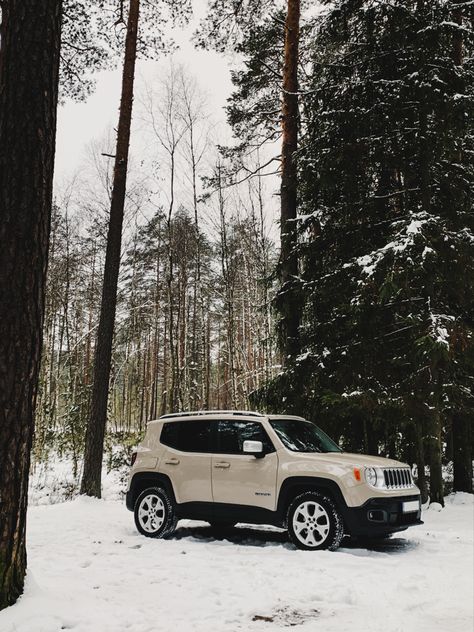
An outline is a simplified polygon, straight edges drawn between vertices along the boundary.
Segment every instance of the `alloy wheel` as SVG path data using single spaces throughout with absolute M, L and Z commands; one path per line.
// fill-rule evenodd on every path
M 327 512 L 323 506 L 316 501 L 310 500 L 301 503 L 294 512 L 292 522 L 293 529 L 296 537 L 302 544 L 308 547 L 318 547 L 327 539 L 330 528 L 330 520 Z
M 141 526 L 147 533 L 153 533 L 159 530 L 162 526 L 165 520 L 165 506 L 161 498 L 156 494 L 150 493 L 141 500 L 138 510 L 138 519 Z

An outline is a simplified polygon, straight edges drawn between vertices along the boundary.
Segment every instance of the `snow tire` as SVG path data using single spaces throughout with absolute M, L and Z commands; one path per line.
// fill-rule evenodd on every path
M 287 525 L 289 538 L 298 549 L 314 551 L 319 550 L 336 550 L 339 546 L 344 534 L 343 520 L 333 500 L 322 493 L 315 491 L 307 491 L 297 496 L 289 505 L 287 515 Z
M 158 487 L 150 487 L 142 491 L 135 502 L 134 513 L 135 523 L 138 531 L 144 536 L 154 538 L 164 538 L 170 535 L 174 532 L 178 521 L 175 510 L 174 502 L 165 489 Z

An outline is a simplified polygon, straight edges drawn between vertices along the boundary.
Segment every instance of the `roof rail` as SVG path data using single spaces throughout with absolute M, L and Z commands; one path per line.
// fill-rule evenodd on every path
M 194 411 L 171 413 L 165 414 L 160 416 L 159 419 L 174 418 L 180 418 L 194 416 L 201 416 L 221 414 L 240 416 L 265 417 L 261 413 L 250 411 L 222 410 L 202 410 L 198 411 Z

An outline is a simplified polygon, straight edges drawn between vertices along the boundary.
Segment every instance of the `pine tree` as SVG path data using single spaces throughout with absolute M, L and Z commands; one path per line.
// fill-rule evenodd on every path
M 127 175 L 134 90 L 134 78 L 137 55 L 139 51 L 146 54 L 155 50 L 161 41 L 161 29 L 154 33 L 152 27 L 163 19 L 151 3 L 142 3 L 145 10 L 143 17 L 144 32 L 147 36 L 139 37 L 140 0 L 130 0 L 126 21 L 124 3 L 120 3 L 120 12 L 116 24 L 126 24 L 122 88 L 111 201 L 110 215 L 100 317 L 94 361 L 94 378 L 90 410 L 86 433 L 83 479 L 81 483 L 81 493 L 101 497 L 101 475 L 103 450 L 107 415 L 107 408 L 117 296 Z M 186 17 L 189 4 L 186 0 L 172 3 L 174 20 Z
M 101 476 L 103 451 L 106 423 L 113 336 L 114 331 L 123 224 L 131 127 L 135 68 L 137 52 L 140 0 L 130 0 L 123 71 L 122 90 L 117 140 L 109 226 L 108 232 L 100 317 L 95 354 L 93 388 L 85 441 L 84 469 L 81 485 L 81 493 L 101 498 Z
M 0 609 L 14 603 L 23 590 L 26 567 L 26 518 L 30 454 L 33 436 L 42 340 L 45 286 L 51 215 L 59 72 L 62 8 L 61 0 L 7 0 L 1 3 L 0 51 L 0 319 L 2 329 L 0 343 Z
M 280 209 L 280 252 L 279 273 L 281 286 L 277 303 L 281 316 L 279 325 L 280 343 L 284 361 L 297 355 L 299 347 L 300 308 L 298 295 L 295 291 L 299 269 L 297 247 L 298 172 L 297 167 L 298 134 L 299 126 L 299 95 L 298 70 L 300 62 L 299 53 L 300 29 L 300 0 L 288 0 L 285 22 L 285 31 L 284 58 L 282 78 L 282 135 Z
M 453 9 L 448 2 L 340 2 L 330 8 L 321 20 L 314 41 L 312 84 L 304 102 L 305 130 L 301 160 L 302 239 L 304 252 L 301 291 L 304 296 L 303 353 L 268 389 L 269 402 L 288 389 L 287 407 L 323 420 L 346 445 L 400 456 L 417 463 L 422 480 L 425 455 L 430 468 L 430 494 L 433 501 L 444 502 L 441 469 L 442 440 L 452 416 L 463 419 L 472 412 L 474 284 L 473 216 L 470 195 L 473 185 L 472 142 L 473 75 L 470 66 L 457 64 L 453 58 L 453 41 L 461 29 L 452 18 Z M 467 57 L 472 51 L 472 32 L 462 29 Z

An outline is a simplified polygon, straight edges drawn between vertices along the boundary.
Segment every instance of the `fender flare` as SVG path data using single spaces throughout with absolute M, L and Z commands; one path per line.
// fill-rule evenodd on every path
M 282 519 L 286 519 L 286 511 L 292 499 L 299 493 L 312 490 L 326 492 L 335 502 L 341 513 L 345 515 L 347 509 L 347 505 L 342 492 L 338 484 L 331 479 L 321 477 L 305 476 L 290 476 L 284 480 L 280 488 L 278 499 L 277 510 Z
M 159 485 L 164 488 L 171 498 L 174 503 L 176 503 L 176 498 L 171 480 L 165 473 L 143 471 L 135 473 L 131 480 L 129 488 L 126 495 L 126 505 L 128 510 L 133 511 L 136 499 L 141 492 L 148 487 Z

